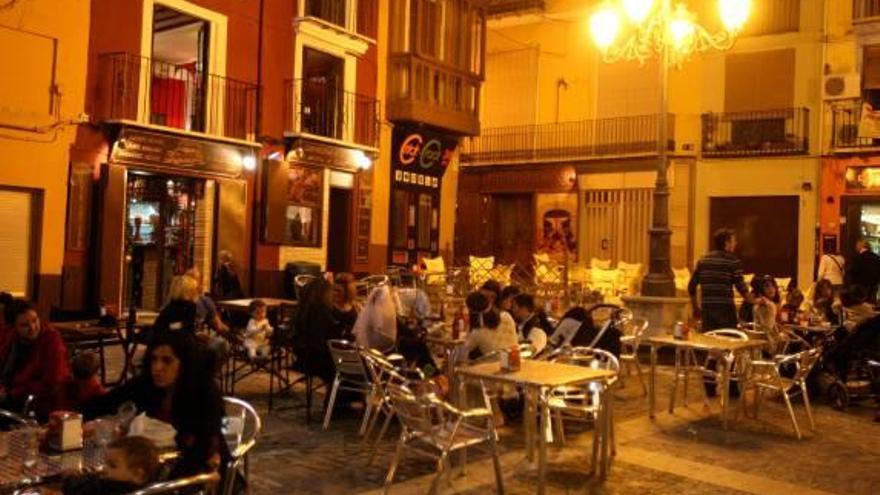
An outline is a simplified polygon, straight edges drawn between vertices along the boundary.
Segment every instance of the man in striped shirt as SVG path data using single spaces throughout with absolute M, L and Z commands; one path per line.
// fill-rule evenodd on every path
M 736 247 L 736 238 L 734 230 L 723 228 L 713 234 L 713 250 L 699 260 L 688 286 L 688 290 L 695 318 L 702 320 L 702 330 L 707 331 L 722 328 L 737 328 L 737 314 L 734 301 L 733 286 L 748 302 L 752 301 L 743 278 L 743 272 L 740 261 L 733 253 Z M 699 305 L 697 298 L 697 285 L 701 287 L 701 296 Z

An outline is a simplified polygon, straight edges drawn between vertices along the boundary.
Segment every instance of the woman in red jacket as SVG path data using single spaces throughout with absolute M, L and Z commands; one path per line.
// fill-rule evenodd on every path
M 44 418 L 55 408 L 61 385 L 70 377 L 70 371 L 66 347 L 60 334 L 48 325 L 42 324 L 35 308 L 30 302 L 17 300 L 5 309 L 6 326 L 0 332 L 0 406 L 20 412 L 29 394 L 35 397 L 35 408 L 39 417 Z

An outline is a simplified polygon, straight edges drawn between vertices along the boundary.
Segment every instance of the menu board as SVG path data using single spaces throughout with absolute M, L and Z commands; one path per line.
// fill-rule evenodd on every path
M 358 184 L 356 216 L 355 259 L 355 263 L 369 263 L 369 255 L 371 224 L 372 210 L 372 184 L 373 176 L 372 171 L 364 171 L 358 177 L 357 185 Z

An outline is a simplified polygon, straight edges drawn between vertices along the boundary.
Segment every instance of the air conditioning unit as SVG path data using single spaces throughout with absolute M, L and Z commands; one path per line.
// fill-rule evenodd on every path
M 823 85 L 823 99 L 828 100 L 855 99 L 860 97 L 861 89 L 861 76 L 857 73 L 848 73 L 846 74 L 834 74 L 824 76 Z

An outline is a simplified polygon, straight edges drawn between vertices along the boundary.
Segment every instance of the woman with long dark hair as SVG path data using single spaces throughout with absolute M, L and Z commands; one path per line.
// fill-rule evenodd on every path
M 297 333 L 295 345 L 303 366 L 303 370 L 307 375 L 319 377 L 324 383 L 331 383 L 335 375 L 335 368 L 327 344 L 328 340 L 343 338 L 341 327 L 333 316 L 332 285 L 323 278 L 318 278 L 308 284 L 303 290 L 302 297 L 295 320 L 295 326 Z
M 170 424 L 176 429 L 176 446 L 181 454 L 172 472 L 173 477 L 182 477 L 200 473 L 216 471 L 229 454 L 221 432 L 221 426 L 224 410 L 221 393 L 210 371 L 204 364 L 204 353 L 199 351 L 190 337 L 180 332 L 159 332 L 146 351 L 142 373 L 131 381 L 114 389 L 104 396 L 98 397 L 83 406 L 81 410 L 87 419 L 113 414 L 125 403 L 133 403 L 138 412 Z

